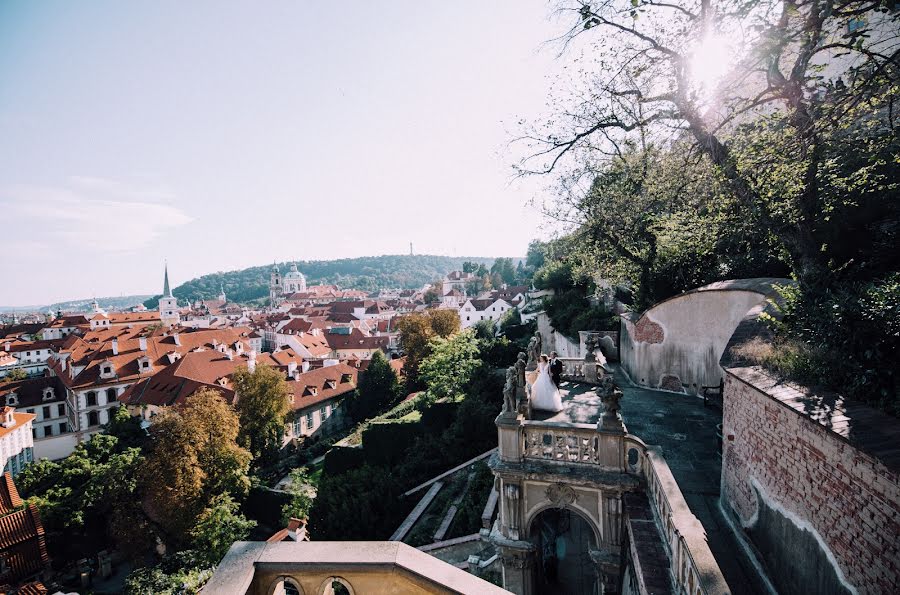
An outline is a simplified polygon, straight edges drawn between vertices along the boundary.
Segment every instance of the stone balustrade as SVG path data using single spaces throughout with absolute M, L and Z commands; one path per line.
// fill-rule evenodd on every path
M 562 424 L 527 421 L 522 424 L 522 453 L 524 459 L 532 459 L 566 463 L 600 464 L 600 439 L 595 426 L 586 424 Z
M 584 367 L 583 369 L 584 362 L 583 358 L 566 358 L 560 357 L 559 360 L 563 365 L 562 376 L 577 380 L 584 378 Z
M 705 531 L 701 523 L 690 510 L 659 447 L 645 445 L 638 439 L 628 436 L 626 451 L 626 462 L 629 472 L 639 469 L 646 482 L 647 495 L 655 514 L 671 565 L 672 580 L 676 583 L 677 592 L 689 595 L 723 595 L 731 592 L 708 544 Z

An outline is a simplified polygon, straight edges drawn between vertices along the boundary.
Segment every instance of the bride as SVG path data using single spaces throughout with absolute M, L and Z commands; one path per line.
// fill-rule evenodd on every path
M 537 378 L 531 388 L 531 407 L 534 409 L 556 412 L 562 411 L 563 409 L 560 392 L 554 383 L 550 375 L 548 356 L 542 353 L 538 365 L 539 373 Z

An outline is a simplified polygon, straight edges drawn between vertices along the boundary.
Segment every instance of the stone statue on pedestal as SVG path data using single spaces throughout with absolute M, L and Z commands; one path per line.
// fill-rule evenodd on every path
M 585 349 L 584 362 L 596 362 L 596 357 L 595 352 L 598 346 L 598 336 L 592 333 L 586 336 L 585 341 Z
M 527 365 L 527 356 L 525 352 L 519 352 L 515 366 L 517 383 L 517 398 L 524 398 L 526 394 L 525 385 L 526 387 L 526 378 L 525 373 Z
M 529 371 L 533 371 L 537 369 L 542 351 L 542 339 L 540 333 L 536 332 L 529 342 L 528 347 L 528 360 L 526 370 Z
M 511 413 L 515 414 L 517 410 L 516 396 L 517 390 L 517 368 L 511 365 L 506 372 L 506 379 L 503 391 L 504 400 L 503 413 Z

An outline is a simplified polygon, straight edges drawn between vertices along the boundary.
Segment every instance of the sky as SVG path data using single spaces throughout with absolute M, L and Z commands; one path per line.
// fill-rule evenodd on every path
M 276 2 L 132 2 L 0 1 L 0 215 L 3 250 L 0 259 L 0 306 L 39 304 L 85 297 L 160 293 L 165 260 L 174 285 L 203 274 L 286 260 L 312 260 L 408 252 L 411 241 L 416 253 L 483 256 L 524 255 L 529 240 L 546 234 L 541 216 L 528 202 L 545 192 L 546 182 L 514 180 L 509 145 L 520 118 L 535 119 L 543 115 L 558 56 L 546 43 L 562 31 L 545 0 Z

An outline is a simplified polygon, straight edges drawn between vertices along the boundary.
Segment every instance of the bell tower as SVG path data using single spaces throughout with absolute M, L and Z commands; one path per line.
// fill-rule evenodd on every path
M 276 263 L 273 262 L 272 272 L 271 270 L 269 289 L 270 289 L 270 302 L 272 307 L 277 307 L 282 293 L 282 281 L 279 269 Z
M 177 304 L 177 299 L 172 294 L 170 287 L 166 263 L 165 267 L 163 295 L 159 300 L 158 307 L 160 318 L 163 325 L 170 326 L 177 325 L 180 321 L 180 313 Z

